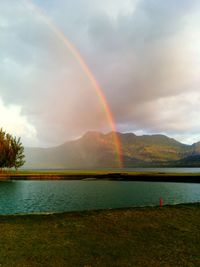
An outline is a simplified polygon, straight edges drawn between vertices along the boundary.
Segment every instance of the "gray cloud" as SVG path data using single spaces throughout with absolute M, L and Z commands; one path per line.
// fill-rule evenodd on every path
M 92 30 L 89 32 L 93 43 L 96 40 L 93 56 L 88 55 L 88 60 L 92 60 L 93 68 L 95 69 L 95 62 L 99 63 L 95 72 L 100 81 L 102 81 L 103 88 L 107 89 L 107 94 L 117 119 L 121 126 L 125 125 L 130 127 L 142 127 L 150 131 L 158 131 L 171 132 L 177 130 L 172 128 L 172 124 L 166 123 L 162 119 L 162 108 L 156 104 L 160 98 L 168 98 L 172 96 L 177 96 L 177 100 L 171 108 L 177 110 L 179 95 L 185 93 L 187 98 L 188 91 L 198 91 L 198 81 L 196 69 L 200 69 L 199 62 L 195 56 L 199 51 L 199 30 L 200 24 L 198 8 L 200 3 L 196 1 L 183 1 L 180 6 L 180 1 L 140 1 L 135 11 L 132 16 L 120 17 L 115 22 L 107 20 L 108 25 L 106 28 L 104 19 L 95 19 L 91 25 Z M 159 126 L 158 121 L 153 118 L 159 118 L 163 125 L 162 130 Z M 174 120 L 173 111 L 168 119 Z M 147 102 L 154 103 L 153 109 Z M 193 105 L 191 109 L 198 109 L 198 107 Z M 178 125 L 179 118 L 175 116 L 177 121 Z M 116 41 L 118 36 L 119 43 Z M 95 29 L 101 29 L 96 32 Z M 190 31 L 194 31 L 192 35 Z M 183 114 L 187 117 L 187 113 Z
M 191 118 L 199 114 L 198 103 L 194 100 L 200 97 L 198 85 L 200 66 L 199 58 L 200 36 L 200 3 L 196 0 L 171 1 L 157 0 L 96 1 L 84 0 L 66 1 L 62 0 L 45 2 L 37 0 L 36 4 L 61 29 L 82 55 L 103 89 L 115 118 L 118 130 L 127 131 L 161 132 L 176 136 L 181 140 L 189 141 L 188 134 L 189 128 L 194 141 L 200 128 L 198 121 Z M 79 136 L 89 129 L 108 131 L 109 126 L 101 104 L 90 81 L 74 57 L 37 11 L 33 11 L 32 7 L 25 0 L 20 0 L 17 4 L 12 1 L 2 0 L 0 6 L 0 95 L 6 105 L 14 104 L 20 106 L 22 114 L 36 130 L 39 144 L 49 145 L 61 143 L 68 139 Z

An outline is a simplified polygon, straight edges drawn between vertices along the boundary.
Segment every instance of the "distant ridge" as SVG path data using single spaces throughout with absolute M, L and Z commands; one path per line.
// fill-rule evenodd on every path
M 60 168 L 64 169 L 71 168 L 81 168 L 85 169 L 94 168 L 113 168 L 118 167 L 118 163 L 116 159 L 116 154 L 113 142 L 112 133 L 103 134 L 103 133 L 90 131 L 85 134 L 79 139 L 66 142 L 60 146 L 49 148 L 25 148 L 26 161 L 25 168 L 42 169 L 54 169 Z M 133 133 L 117 133 L 122 145 L 122 154 L 124 163 L 124 167 L 157 167 L 165 166 L 167 167 L 174 166 L 200 167 L 200 142 L 190 145 L 183 144 L 174 139 L 161 134 L 137 136 Z

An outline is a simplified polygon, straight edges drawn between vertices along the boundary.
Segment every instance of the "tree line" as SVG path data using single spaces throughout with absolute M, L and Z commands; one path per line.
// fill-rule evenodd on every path
M 8 133 L 6 133 L 1 127 L 0 132 L 0 169 L 7 168 L 13 168 L 17 169 L 20 167 L 24 165 L 25 161 L 24 148 L 21 142 L 20 138 L 13 137 L 13 136 Z

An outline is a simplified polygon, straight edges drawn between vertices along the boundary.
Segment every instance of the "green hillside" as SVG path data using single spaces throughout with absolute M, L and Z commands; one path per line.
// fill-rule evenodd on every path
M 76 140 L 67 142 L 57 147 L 49 148 L 25 148 L 26 160 L 25 168 L 111 168 L 118 167 L 118 158 L 116 154 L 116 148 L 113 133 L 104 134 L 97 132 L 88 132 L 82 137 Z M 190 159 L 186 166 L 192 165 L 192 156 L 196 155 L 200 155 L 200 142 L 192 145 L 186 145 L 164 135 L 149 135 L 137 136 L 132 133 L 117 133 L 119 140 L 120 138 L 122 149 L 122 155 L 124 163 L 124 167 L 159 166 L 172 166 L 179 165 L 184 166 L 184 160 Z M 200 162 L 195 157 L 195 166 L 200 166 Z

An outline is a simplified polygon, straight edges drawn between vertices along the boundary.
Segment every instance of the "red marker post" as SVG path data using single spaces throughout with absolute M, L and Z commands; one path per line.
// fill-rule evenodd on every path
M 164 206 L 163 205 L 163 200 L 161 196 L 159 200 L 160 207 Z

